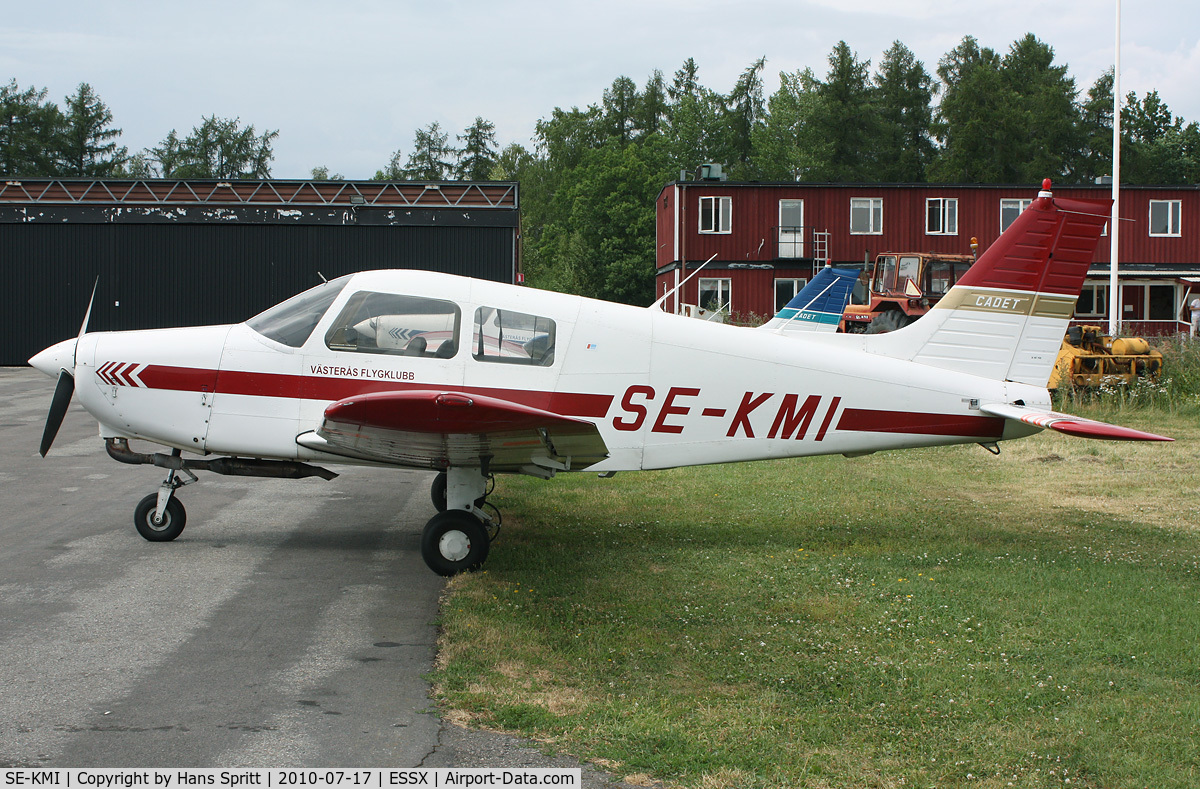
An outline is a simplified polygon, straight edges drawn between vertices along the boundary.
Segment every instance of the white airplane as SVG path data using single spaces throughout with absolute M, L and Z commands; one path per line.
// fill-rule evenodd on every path
M 802 290 L 798 293 L 769 321 L 758 328 L 784 333 L 807 332 L 832 332 L 837 329 L 848 301 L 859 278 L 859 270 L 837 269 L 825 265 Z
M 347 463 L 439 470 L 431 495 L 439 512 L 425 526 L 421 553 L 432 570 L 446 576 L 482 565 L 501 520 L 487 498 L 493 473 L 519 473 L 548 478 L 559 472 L 585 470 L 600 473 L 828 454 L 855 456 L 893 449 L 976 442 L 997 453 L 997 442 L 1032 435 L 1045 427 L 1077 436 L 1132 440 L 1172 439 L 1051 411 L 1046 383 L 1108 212 L 1108 202 L 1055 199 L 1047 181 L 1037 199 L 920 322 L 883 335 L 782 332 L 703 322 L 649 309 L 422 271 L 367 271 L 332 280 L 236 325 L 87 334 L 51 346 L 29 362 L 58 380 L 40 452 L 47 454 L 74 391 L 98 424 L 109 454 L 119 462 L 163 466 L 167 479 L 135 508 L 135 527 L 149 541 L 171 541 L 183 530 L 186 515 L 175 491 L 196 480 L 195 471 L 273 477 L 336 476 L 318 464 Z M 130 438 L 170 447 L 171 452 L 135 453 Z

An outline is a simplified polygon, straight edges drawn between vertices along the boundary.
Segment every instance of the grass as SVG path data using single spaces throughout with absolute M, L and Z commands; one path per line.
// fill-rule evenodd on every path
M 1185 403 L 1165 410 L 1122 399 L 1100 397 L 1068 405 L 1094 416 L 1176 437 L 1175 444 L 1093 442 L 1046 433 L 1006 445 L 998 458 L 975 446 L 627 474 L 608 480 L 566 474 L 549 482 L 504 477 L 492 499 L 505 513 L 505 529 L 483 572 L 452 579 L 445 599 L 435 691 L 448 715 L 469 725 L 513 731 L 585 758 L 634 783 L 692 787 L 1193 787 L 1200 784 L 1200 506 L 1195 484 L 1200 477 L 1200 408 Z

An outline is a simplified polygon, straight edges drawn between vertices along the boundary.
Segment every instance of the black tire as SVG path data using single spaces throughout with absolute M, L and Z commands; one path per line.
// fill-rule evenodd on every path
M 904 327 L 912 323 L 915 319 L 898 310 L 893 309 L 877 315 L 866 328 L 865 333 L 870 334 L 888 333 Z
M 430 494 L 433 505 L 439 513 L 446 511 L 447 505 L 447 473 L 443 471 L 437 474 L 431 486 Z
M 154 516 L 157 506 L 157 492 L 146 496 L 137 505 L 134 516 L 134 523 L 137 530 L 144 539 L 154 542 L 161 542 L 174 540 L 180 535 L 186 525 L 186 510 L 177 497 L 172 496 L 167 505 L 161 523 L 154 523 Z
M 422 539 L 422 557 L 431 570 L 442 576 L 450 576 L 479 569 L 487 558 L 490 543 L 486 529 L 481 521 L 469 512 L 458 510 L 448 510 L 434 516 L 426 525 Z

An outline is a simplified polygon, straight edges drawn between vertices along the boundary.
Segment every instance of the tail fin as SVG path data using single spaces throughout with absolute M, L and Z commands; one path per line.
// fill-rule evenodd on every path
M 837 269 L 826 266 L 769 321 L 759 328 L 785 333 L 804 332 L 832 332 L 837 328 L 859 275 L 858 270 Z
M 872 338 L 871 350 L 937 367 L 1045 387 L 1110 210 L 1111 201 L 1053 198 L 1048 178 L 1037 198 L 988 249 L 948 293 L 921 320 L 897 332 Z

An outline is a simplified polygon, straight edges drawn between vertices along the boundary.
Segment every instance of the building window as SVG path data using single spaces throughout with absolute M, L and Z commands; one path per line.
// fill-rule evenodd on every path
M 1177 314 L 1175 303 L 1176 289 L 1174 285 L 1149 285 L 1147 289 L 1147 320 L 1174 320 Z
M 731 197 L 699 197 L 699 204 L 700 217 L 699 222 L 699 233 L 731 233 Z
M 1092 284 L 1085 284 L 1078 299 L 1074 314 L 1076 318 L 1091 317 L 1100 317 L 1107 314 L 1107 293 L 1108 289 L 1106 285 Z
M 1031 205 L 1033 199 L 1002 199 L 1000 202 L 1000 232 L 1003 233 L 1016 219 L 1023 211 Z
M 850 234 L 882 234 L 882 224 L 883 202 L 882 198 L 851 198 Z
M 479 307 L 475 314 L 472 342 L 472 355 L 478 361 L 539 366 L 548 366 L 553 363 L 555 338 L 555 322 L 549 318 L 490 307 Z
M 778 258 L 800 258 L 804 256 L 804 201 L 792 199 L 779 200 Z
M 1181 236 L 1181 200 L 1151 200 L 1149 204 L 1150 236 Z
M 703 309 L 715 312 L 728 312 L 731 301 L 731 280 L 727 278 L 701 278 L 698 285 L 699 289 L 698 306 Z
M 806 278 L 777 278 L 774 280 L 775 286 L 775 311 L 778 312 L 784 308 L 803 288 L 807 282 Z
M 957 198 L 931 198 L 926 200 L 926 235 L 957 235 Z

